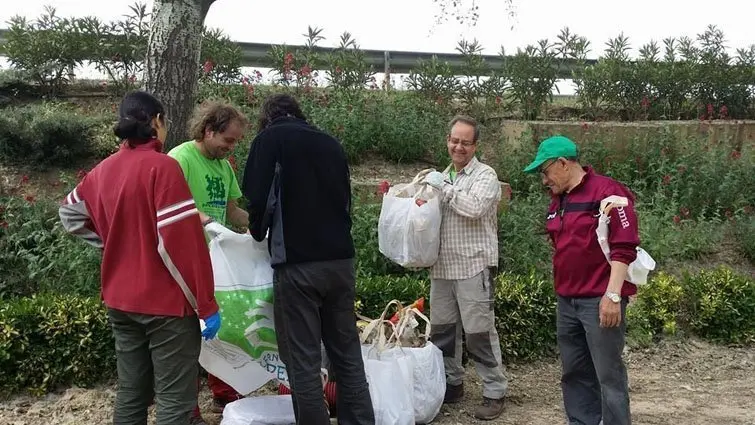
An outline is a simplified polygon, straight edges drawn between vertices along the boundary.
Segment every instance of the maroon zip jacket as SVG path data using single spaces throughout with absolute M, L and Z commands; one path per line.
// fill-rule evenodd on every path
M 605 294 L 609 281 L 611 268 L 602 251 L 598 242 L 596 233 L 600 202 L 608 196 L 615 195 L 626 197 L 630 204 L 626 207 L 612 209 L 610 213 L 609 236 L 610 256 L 611 260 L 629 264 L 636 259 L 636 248 L 640 243 L 636 214 L 634 208 L 634 195 L 622 184 L 608 177 L 596 174 L 591 167 L 583 167 L 587 174 L 571 192 L 553 196 L 546 219 L 546 228 L 554 246 L 553 267 L 555 291 L 558 295 L 566 297 L 599 297 Z M 621 292 L 622 296 L 634 295 L 637 289 L 635 285 L 625 281 Z

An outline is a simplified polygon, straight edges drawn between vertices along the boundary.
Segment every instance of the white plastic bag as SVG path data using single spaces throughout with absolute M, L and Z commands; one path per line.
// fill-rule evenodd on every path
M 410 184 L 392 186 L 383 198 L 378 227 L 378 239 L 380 252 L 392 261 L 406 268 L 425 268 L 433 266 L 437 260 L 440 241 L 441 210 L 440 199 L 440 191 L 422 182 L 427 172 L 420 172 Z M 415 199 L 421 199 L 427 202 L 418 206 Z
M 215 339 L 202 342 L 199 362 L 208 372 L 220 378 L 241 394 L 245 395 L 258 389 L 271 380 L 276 379 L 286 383 L 285 367 L 279 357 L 273 319 L 273 274 L 266 242 L 258 242 L 249 235 L 236 233 L 213 221 L 205 227 L 210 239 L 209 248 L 215 283 L 215 297 L 222 311 L 223 322 Z
M 416 424 L 426 424 L 434 420 L 440 411 L 444 400 L 446 387 L 446 378 L 442 351 L 429 341 L 431 327 L 429 319 L 416 308 L 411 308 L 396 327 L 399 341 L 405 331 L 409 329 L 416 322 L 413 317 L 415 315 L 426 322 L 425 335 L 424 341 L 428 341 L 423 347 L 402 347 L 403 351 L 411 356 L 413 361 L 413 400 Z
M 375 425 L 414 425 L 413 386 L 413 358 L 395 344 L 396 333 L 394 324 L 384 319 L 388 306 L 381 317 L 373 321 L 363 330 L 362 341 L 374 330 L 378 331 L 373 344 L 362 344 L 362 355 L 375 417 Z M 394 330 L 388 340 L 380 326 L 386 325 Z M 394 304 L 395 300 L 388 305 Z
M 275 395 L 271 396 L 261 396 L 244 398 L 227 404 L 224 409 L 222 419 L 220 425 L 291 425 L 295 424 L 295 418 L 292 401 L 290 395 Z
M 427 323 L 425 330 L 424 341 L 429 340 L 430 330 L 429 319 L 417 309 L 410 307 L 403 309 L 397 300 L 392 300 L 387 305 L 380 317 L 367 323 L 360 337 L 365 362 L 372 358 L 386 361 L 393 359 L 399 362 L 399 368 L 405 383 L 411 387 L 409 393 L 412 400 L 414 423 L 421 424 L 426 424 L 434 420 L 441 408 L 445 396 L 446 382 L 442 351 L 430 342 L 426 342 L 423 347 L 402 347 L 399 342 L 404 341 L 409 344 L 410 338 L 404 339 L 403 334 L 413 330 L 417 323 L 415 315 Z M 390 308 L 394 303 L 403 313 L 401 318 L 396 325 L 385 319 Z M 371 336 L 375 336 L 372 344 L 364 344 Z M 391 331 L 388 335 L 380 328 L 384 326 Z
M 628 201 L 626 197 L 612 195 L 602 200 L 600 205 L 598 221 L 598 225 L 596 232 L 599 244 L 608 262 L 610 262 L 610 247 L 608 241 L 608 235 L 609 231 L 608 226 L 610 219 L 609 215 L 610 209 L 616 207 L 620 208 L 628 206 Z M 649 272 L 655 269 L 656 263 L 654 259 L 641 247 L 637 247 L 637 257 L 628 267 L 626 280 L 636 285 L 643 285 L 647 283 L 647 279 Z

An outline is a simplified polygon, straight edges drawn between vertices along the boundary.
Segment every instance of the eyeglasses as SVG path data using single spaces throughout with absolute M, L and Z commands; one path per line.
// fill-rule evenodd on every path
M 475 142 L 471 141 L 462 140 L 457 138 L 449 137 L 448 142 L 453 145 L 457 145 L 461 144 L 461 146 L 466 147 L 464 148 L 470 147 L 475 145 Z
M 546 173 L 548 169 L 549 168 L 558 161 L 556 160 L 555 160 L 551 162 L 546 166 L 542 168 L 541 167 L 540 174 L 544 177 L 546 177 Z

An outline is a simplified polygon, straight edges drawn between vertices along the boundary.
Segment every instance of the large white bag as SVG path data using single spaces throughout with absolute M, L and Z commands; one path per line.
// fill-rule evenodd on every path
M 397 360 L 404 382 L 411 386 L 410 395 L 412 401 L 414 422 L 418 424 L 426 424 L 435 419 L 441 408 L 445 396 L 446 382 L 442 351 L 432 343 L 427 342 L 421 347 L 402 346 L 401 342 L 409 343 L 409 338 L 404 339 L 402 335 L 407 334 L 418 324 L 414 318 L 418 317 L 427 323 L 425 330 L 424 341 L 428 340 L 430 333 L 430 326 L 429 319 L 417 309 L 412 307 L 402 308 L 397 300 L 392 300 L 387 306 L 379 318 L 368 322 L 360 335 L 365 362 L 372 358 L 388 361 L 392 359 Z M 395 325 L 385 319 L 390 306 L 396 304 L 401 312 L 399 322 Z M 387 337 L 383 331 L 382 326 L 391 330 Z M 372 344 L 365 344 L 369 337 L 374 337 Z
M 608 262 L 610 262 L 610 247 L 608 241 L 608 235 L 609 231 L 608 226 L 610 219 L 609 214 L 611 209 L 615 207 L 621 208 L 628 206 L 628 198 L 612 195 L 602 200 L 599 209 L 598 225 L 596 232 L 599 244 Z M 654 259 L 641 247 L 637 247 L 637 257 L 629 266 L 627 272 L 626 280 L 636 285 L 643 285 L 647 283 L 647 279 L 649 272 L 655 269 L 656 263 Z
M 375 417 L 375 425 L 414 425 L 413 386 L 413 358 L 396 344 L 395 335 L 395 325 L 388 320 L 384 320 L 388 306 L 380 318 L 370 322 L 362 333 L 362 355 Z M 372 344 L 363 344 L 366 338 L 374 330 L 378 332 Z M 394 329 L 389 340 L 380 327 L 385 325 Z M 395 300 L 388 305 L 394 304 Z
M 263 396 L 244 398 L 227 404 L 224 409 L 222 419 L 220 425 L 291 425 L 295 424 L 295 416 L 292 401 L 290 395 L 275 395 L 271 396 Z
M 416 324 L 415 315 L 426 322 L 425 335 L 424 341 L 428 341 L 423 347 L 406 347 L 400 348 L 413 358 L 413 400 L 416 424 L 427 424 L 434 420 L 440 411 L 444 400 L 446 387 L 446 378 L 442 351 L 429 340 L 431 328 L 429 319 L 416 308 L 410 308 L 396 327 L 399 340 L 401 340 L 404 333 L 412 328 L 412 322 Z
M 209 248 L 215 283 L 215 297 L 222 311 L 223 321 L 216 338 L 208 341 L 203 340 L 199 360 L 202 367 L 231 386 L 243 396 L 258 389 L 271 380 L 276 379 L 287 384 L 286 368 L 279 357 L 273 319 L 273 274 L 266 242 L 257 242 L 251 235 L 236 233 L 213 221 L 205 227 L 210 239 Z
M 439 249 L 441 217 L 440 191 L 422 182 L 428 170 L 425 170 L 417 175 L 411 183 L 393 186 L 383 197 L 378 226 L 378 239 L 380 252 L 392 261 L 406 268 L 428 268 L 436 263 Z M 422 205 L 417 205 L 416 199 L 427 201 Z

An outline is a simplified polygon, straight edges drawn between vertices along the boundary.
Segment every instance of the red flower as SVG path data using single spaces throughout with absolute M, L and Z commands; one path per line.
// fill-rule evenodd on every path
M 204 64 L 203 66 L 203 70 L 205 74 L 208 74 L 214 70 L 215 65 L 211 60 L 207 60 Z
M 378 185 L 378 189 L 377 191 L 378 195 L 383 195 L 387 194 L 390 188 L 390 183 L 386 180 L 382 180 Z
M 681 218 L 677 215 L 676 214 L 673 218 L 673 220 L 675 224 L 679 224 L 681 222 Z
M 589 126 L 588 123 L 585 122 L 584 124 L 583 122 L 581 126 L 584 131 L 585 131 L 589 130 Z
M 662 183 L 663 181 L 663 185 L 669 185 L 671 181 L 671 176 L 669 175 L 665 175 L 663 178 Z
M 307 65 L 306 65 L 302 67 L 299 72 L 304 77 L 308 77 L 311 73 L 311 68 Z
M 335 69 L 335 74 L 340 74 L 342 72 L 342 68 L 339 66 L 338 65 Z
M 237 164 L 234 156 L 232 155 L 228 157 L 228 160 L 233 170 L 236 171 L 237 169 Z
M 681 213 L 683 217 L 687 218 L 690 216 L 690 212 L 688 208 L 684 207 L 683 206 L 680 210 L 680 214 Z
M 36 198 L 32 195 L 27 195 L 26 197 L 25 195 L 25 200 L 29 203 L 34 203 L 35 199 Z
M 7 229 L 9 225 L 8 224 L 6 221 L 2 221 L 1 223 L 0 221 L 0 227 L 6 229 Z
M 651 105 L 650 101 L 647 96 L 644 96 L 641 101 L 641 107 L 645 110 L 649 109 Z
M 712 104 L 710 102 L 707 106 L 706 111 L 707 109 L 707 114 L 709 118 L 712 117 L 712 116 L 714 112 L 714 108 Z
M 28 183 L 30 179 L 28 175 L 23 175 L 21 178 L 21 184 L 26 184 Z
M 736 160 L 740 158 L 741 156 L 741 152 L 737 150 L 733 150 L 735 151 L 732 151 L 730 157 L 732 158 L 730 159 Z
M 511 200 L 512 198 L 513 193 L 510 185 L 506 185 L 505 188 L 504 195 L 507 200 Z
M 722 105 L 720 108 L 719 113 L 719 117 L 723 119 L 726 119 L 728 116 L 728 109 L 726 105 Z
M 502 100 L 501 96 L 496 96 L 495 101 L 496 105 L 500 105 L 502 101 Z

